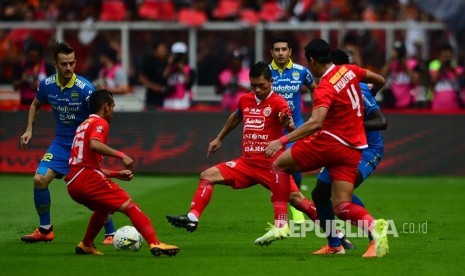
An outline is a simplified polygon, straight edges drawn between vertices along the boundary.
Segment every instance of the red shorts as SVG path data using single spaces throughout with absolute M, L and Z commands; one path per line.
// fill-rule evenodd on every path
M 291 154 L 296 163 L 303 172 L 316 170 L 325 167 L 328 169 L 332 180 L 340 180 L 355 183 L 359 163 L 361 159 L 362 152 L 360 150 L 346 146 L 331 136 L 322 132 L 319 132 L 296 142 L 291 148 Z
M 129 194 L 118 185 L 108 178 L 100 171 L 94 169 L 86 168 L 83 169 L 80 168 L 71 170 L 65 180 L 67 182 L 68 192 L 72 199 L 94 211 L 102 211 L 110 213 L 114 213 L 116 211 L 130 198 Z
M 221 163 L 215 166 L 220 172 L 225 180 L 225 184 L 232 187 L 234 189 L 242 189 L 251 187 L 257 184 L 261 185 L 270 191 L 270 183 L 275 182 L 275 175 L 271 173 L 271 162 L 254 159 L 252 160 L 241 157 L 232 161 Z M 290 192 L 298 192 L 299 190 L 292 177 L 290 175 Z

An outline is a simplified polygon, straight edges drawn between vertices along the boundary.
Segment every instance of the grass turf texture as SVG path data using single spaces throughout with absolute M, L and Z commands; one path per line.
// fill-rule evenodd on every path
M 371 275 L 446 275 L 463 271 L 463 257 L 460 252 L 465 242 L 463 231 L 463 191 L 464 178 L 432 177 L 421 178 L 373 176 L 356 191 L 363 200 L 373 216 L 394 220 L 399 234 L 398 238 L 389 237 L 390 253 L 385 258 L 365 259 L 361 257 L 369 242 L 364 238 L 351 238 L 357 249 L 338 256 L 314 256 L 310 253 L 320 248 L 326 241 L 315 236 L 312 231 L 306 238 L 292 238 L 274 243 L 268 247 L 261 248 L 252 242 L 265 232 L 266 222 L 272 222 L 272 208 L 268 191 L 259 186 L 244 190 L 235 191 L 223 186 L 215 187 L 213 198 L 206 210 L 196 232 L 190 233 L 173 227 L 166 222 L 165 214 L 186 214 L 193 193 L 197 186 L 197 176 L 138 176 L 130 183 L 120 182 L 151 219 L 160 240 L 180 246 L 182 251 L 175 257 L 152 257 L 145 242 L 140 252 L 118 252 L 111 246 L 102 246 L 103 234 L 99 235 L 95 244 L 106 256 L 79 256 L 74 254 L 74 247 L 82 239 L 90 214 L 89 210 L 71 200 L 66 191 L 66 186 L 62 180 L 55 180 L 50 187 L 52 198 L 52 219 L 56 236 L 52 243 L 25 244 L 18 238 L 34 230 L 38 222 L 32 198 L 32 176 L 10 175 L 1 175 L 0 244 L 0 275 L 214 275 L 284 275 L 301 273 Z M 427 222 L 427 233 L 402 233 L 404 223 L 414 223 L 416 232 L 421 229 L 417 224 Z M 129 219 L 117 212 L 114 217 L 116 226 L 130 225 Z M 315 181 L 313 176 L 306 176 L 303 183 L 312 188 Z M 308 197 L 311 191 L 304 191 Z

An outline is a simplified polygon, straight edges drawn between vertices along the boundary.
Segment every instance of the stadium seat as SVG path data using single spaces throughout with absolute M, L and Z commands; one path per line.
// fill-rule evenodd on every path
M 259 21 L 260 20 L 258 15 L 256 11 L 252 9 L 244 9 L 240 11 L 240 20 L 245 23 L 249 24 L 253 26 L 257 24 Z
M 151 20 L 170 21 L 176 19 L 176 13 L 174 5 L 172 0 L 143 0 L 142 4 L 138 7 L 138 14 L 140 18 L 145 19 Z
M 277 0 L 273 0 L 269 1 L 266 1 L 263 5 L 259 15 L 260 20 L 267 22 L 275 22 L 281 20 L 285 15 L 285 13 L 283 9 Z
M 192 26 L 197 27 L 195 26 L 200 26 L 205 23 L 208 19 L 206 13 L 195 9 L 191 9 L 185 8 L 179 11 L 178 16 L 178 22 L 188 26 Z
M 238 0 L 220 0 L 216 9 L 213 10 L 213 17 L 217 19 L 224 19 L 236 17 L 238 16 L 240 5 L 241 7 L 241 2 Z
M 125 4 L 123 0 L 104 0 L 102 4 L 101 12 L 100 16 L 100 20 L 105 21 L 120 21 L 125 20 L 126 16 L 126 8 Z

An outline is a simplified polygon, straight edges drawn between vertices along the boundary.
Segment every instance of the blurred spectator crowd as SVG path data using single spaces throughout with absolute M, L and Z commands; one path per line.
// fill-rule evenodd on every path
M 0 18 L 2 22 L 47 21 L 79 21 L 91 23 L 97 21 L 142 21 L 177 22 L 190 26 L 199 26 L 206 22 L 237 21 L 252 26 L 259 22 L 285 22 L 296 23 L 305 21 L 322 22 L 336 21 L 385 22 L 403 22 L 410 24 L 417 22 L 432 22 L 437 20 L 415 8 L 413 1 L 404 0 L 179 0 L 3 0 L 0 4 Z M 99 88 L 106 87 L 116 94 L 129 93 L 134 85 L 146 86 L 147 107 L 164 108 L 163 99 L 176 97 L 168 82 L 180 81 L 185 87 L 185 92 L 178 98 L 192 97 L 191 88 L 193 84 L 214 86 L 217 94 L 228 95 L 229 83 L 225 83 L 221 74 L 231 66 L 232 70 L 240 70 L 254 61 L 253 50 L 253 31 L 198 34 L 197 62 L 192 69 L 186 63 L 187 48 L 178 45 L 186 46 L 187 36 L 183 33 L 143 31 L 131 33 L 131 48 L 130 67 L 126 72 L 121 66 L 121 35 L 119 31 L 85 31 L 65 32 L 65 39 L 76 49 L 77 61 L 76 72 L 91 80 Z M 382 30 L 348 31 L 341 40 L 338 33 L 331 33 L 331 43 L 336 48 L 342 48 L 350 55 L 352 62 L 383 74 L 388 82 L 380 98 L 386 107 L 399 108 L 457 109 L 462 107 L 465 100 L 464 57 L 451 45 L 450 34 L 444 31 L 428 32 L 413 28 L 395 33 L 396 44 L 390 49 L 385 49 L 386 36 Z M 49 74 L 52 61 L 50 54 L 55 41 L 54 30 L 0 29 L 0 84 L 13 84 L 16 90 L 30 91 L 40 77 Z M 292 32 L 276 32 L 265 35 L 265 46 L 273 37 L 280 36 L 288 37 L 296 45 L 293 60 L 305 66 L 302 49 L 309 39 L 318 36 L 317 32 L 296 31 Z M 271 62 L 267 47 L 263 56 Z M 389 53 L 390 59 L 385 63 L 385 53 Z M 181 103 L 183 107 L 189 108 L 191 103 Z

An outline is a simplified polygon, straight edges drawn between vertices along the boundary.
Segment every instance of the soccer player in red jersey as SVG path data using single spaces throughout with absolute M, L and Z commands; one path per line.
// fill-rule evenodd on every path
M 104 224 L 108 214 L 112 214 L 116 211 L 120 211 L 129 217 L 134 226 L 149 244 L 151 253 L 156 256 L 163 254 L 174 256 L 181 250 L 175 246 L 159 242 L 156 236 L 151 221 L 132 200 L 127 192 L 109 178 L 111 177 L 129 181 L 133 178 L 133 159 L 125 154 L 106 145 L 110 121 L 113 117 L 114 101 L 111 93 L 106 90 L 98 90 L 90 95 L 89 102 L 91 114 L 77 129 L 74 138 L 69 162 L 70 170 L 65 180 L 67 182 L 68 192 L 73 199 L 93 211 L 83 240 L 77 245 L 75 250 L 76 254 L 87 254 L 104 255 L 94 247 L 94 239 Z M 104 156 L 119 158 L 126 169 L 118 171 L 107 170 L 99 167 Z
M 240 98 L 237 110 L 231 114 L 217 137 L 209 144 L 207 157 L 220 149 L 223 139 L 242 122 L 242 156 L 234 160 L 218 164 L 200 173 L 200 179 L 198 188 L 194 195 L 188 214 L 173 216 L 168 214 L 167 219 L 173 226 L 184 228 L 191 233 L 197 229 L 199 218 L 211 199 L 214 185 L 219 184 L 227 185 L 234 189 L 241 189 L 260 184 L 270 190 L 270 183 L 274 182 L 275 175 L 270 172 L 270 166 L 275 158 L 266 157 L 263 152 L 269 142 L 279 138 L 283 135 L 283 126 L 292 131 L 294 127 L 291 113 L 287 101 L 271 90 L 273 81 L 269 65 L 263 62 L 258 62 L 250 68 L 249 76 L 253 93 L 246 94 Z M 316 211 L 312 203 L 300 193 L 294 181 L 288 178 L 290 192 L 285 204 L 289 203 L 306 214 L 310 217 L 316 218 Z M 289 236 L 289 228 L 283 230 L 282 235 Z
M 385 81 L 382 76 L 354 65 L 334 65 L 332 61 L 331 48 L 327 42 L 321 39 L 314 39 L 305 48 L 305 55 L 309 65 L 309 69 L 313 76 L 321 79 L 314 92 L 314 100 L 311 118 L 300 127 L 292 132 L 273 141 L 266 148 L 264 153 L 268 156 L 274 156 L 280 153 L 285 144 L 293 141 L 297 141 L 292 147 L 281 154 L 273 163 L 271 168 L 277 180 L 270 184 L 271 188 L 275 219 L 275 225 L 264 235 L 256 240 L 258 245 L 266 244 L 269 239 L 276 239 L 286 226 L 287 218 L 287 201 L 290 187 L 289 174 L 298 171 L 310 171 L 325 167 L 330 173 L 332 180 L 332 188 L 331 195 L 333 211 L 339 218 L 360 226 L 373 235 L 377 256 L 382 257 L 388 252 L 387 231 L 387 222 L 382 219 L 375 220 L 364 207 L 350 203 L 361 156 L 361 149 L 366 148 L 367 144 L 363 121 L 364 109 L 359 83 L 363 81 L 377 85 L 383 85 Z M 329 244 L 313 254 L 344 254 L 345 252 L 339 241 L 332 243 L 330 238 L 336 235 L 334 227 L 331 227 L 334 221 L 330 219 L 324 210 L 317 206 L 321 226 L 330 228 Z M 326 225 L 328 218 L 331 225 Z

